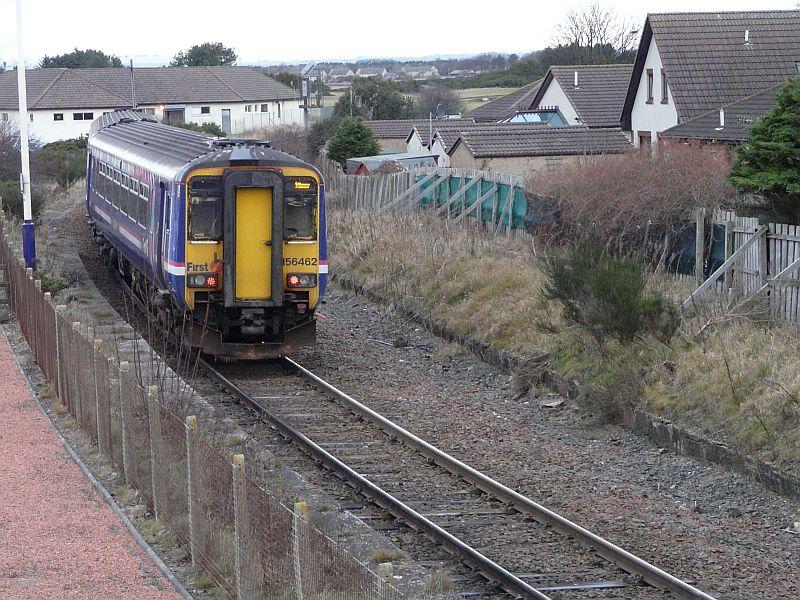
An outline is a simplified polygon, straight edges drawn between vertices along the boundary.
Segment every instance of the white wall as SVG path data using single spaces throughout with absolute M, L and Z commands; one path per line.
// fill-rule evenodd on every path
M 668 100 L 666 104 L 662 104 L 661 74 L 662 64 L 654 36 L 650 43 L 638 87 L 631 114 L 632 140 L 635 146 L 639 146 L 639 131 L 651 131 L 653 144 L 658 142 L 657 133 L 678 124 L 678 116 L 673 100 L 671 90 L 668 89 Z M 653 69 L 653 104 L 647 104 L 647 69 Z
M 540 102 L 538 103 L 538 107 L 557 107 L 560 112 L 565 119 L 568 125 L 577 125 L 581 124 L 576 111 L 566 95 L 563 89 L 557 80 L 553 78 L 544 93 Z M 571 86 L 574 82 L 574 80 L 567 83 Z
M 231 135 L 240 135 L 256 129 L 267 129 L 282 125 L 291 125 L 304 126 L 304 113 L 300 107 L 300 100 L 285 100 L 258 103 L 202 104 L 173 105 L 185 107 L 185 121 L 200 124 L 212 122 L 222 126 L 222 108 L 231 109 Z M 94 120 L 112 109 L 106 108 L 84 108 L 80 109 L 37 110 L 28 111 L 34 117 L 29 123 L 29 134 L 31 138 L 43 143 L 88 136 L 92 120 L 74 120 L 73 113 L 92 113 Z M 163 118 L 163 105 L 140 105 L 141 109 L 153 109 L 157 119 Z M 7 113 L 14 127 L 18 127 L 18 112 L 2 109 L 0 114 Z M 200 114 L 200 106 L 210 106 L 210 114 Z M 63 121 L 55 121 L 53 116 L 58 113 L 63 115 Z M 246 105 L 253 106 L 253 112 L 245 112 Z M 261 104 L 266 104 L 267 112 L 261 112 Z M 278 119 L 278 104 L 282 105 Z

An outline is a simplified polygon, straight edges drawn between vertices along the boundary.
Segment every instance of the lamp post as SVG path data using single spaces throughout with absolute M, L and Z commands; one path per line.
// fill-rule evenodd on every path
M 23 223 L 22 228 L 23 252 L 26 268 L 35 268 L 36 257 L 34 224 L 32 213 L 30 181 L 29 150 L 28 121 L 25 63 L 23 45 L 22 10 L 22 0 L 16 0 L 18 60 L 17 68 L 18 82 L 19 116 L 19 124 L 21 167 L 20 182 L 23 199 Z

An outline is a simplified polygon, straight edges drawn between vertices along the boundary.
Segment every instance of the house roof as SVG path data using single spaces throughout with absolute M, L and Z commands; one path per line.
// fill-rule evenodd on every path
M 720 114 L 719 109 L 712 110 L 664 131 L 659 135 L 666 138 L 692 140 L 715 141 L 729 143 L 740 143 L 750 139 L 750 127 L 775 105 L 777 95 L 784 83 L 772 85 L 765 90 L 721 107 L 724 111 L 724 126 L 720 128 Z
M 137 104 L 238 102 L 294 99 L 299 97 L 299 92 L 250 67 L 154 67 L 134 69 Z M 28 109 L 112 108 L 131 106 L 131 84 L 129 68 L 93 68 L 79 69 L 47 68 L 26 70 Z M 0 73 L 0 108 L 16 109 L 18 105 L 17 92 L 17 72 L 13 70 Z
M 667 76 L 671 92 L 680 121 L 693 118 L 742 98 L 759 92 L 797 73 L 796 63 L 800 60 L 800 10 L 788 11 L 773 11 L 651 14 L 646 18 L 623 111 L 622 128 L 630 129 L 631 113 L 650 43 L 654 37 Z M 745 31 L 749 33 L 745 44 Z
M 363 67 L 358 69 L 356 73 L 360 75 L 380 75 L 387 72 L 385 68 L 379 67 Z
M 476 123 L 464 123 L 458 126 L 453 126 L 439 127 L 434 123 L 435 136 L 440 140 L 445 150 L 451 148 L 459 138 L 463 132 L 480 132 L 502 134 L 510 135 L 510 134 L 523 131 L 533 127 L 546 127 L 550 126 L 546 122 L 506 123 L 480 122 Z M 419 133 L 425 133 L 426 129 Z
M 539 88 L 544 80 L 541 79 L 524 86 L 505 96 L 498 98 L 471 110 L 466 113 L 466 117 L 472 117 L 475 121 L 494 122 L 498 122 L 506 118 L 514 116 L 518 111 L 528 109 Z
M 369 127 L 376 139 L 402 139 L 406 140 L 415 127 L 421 131 L 427 131 L 429 127 L 429 119 L 406 119 L 404 120 L 368 120 L 363 123 Z M 475 122 L 471 119 L 454 119 L 448 120 L 433 121 L 434 130 L 438 127 L 449 127 L 451 123 Z
M 332 77 L 339 77 L 346 76 L 354 74 L 352 69 L 340 67 L 330 69 L 329 76 Z
M 604 154 L 605 153 L 621 153 L 631 148 L 631 144 L 620 129 L 587 128 L 582 126 L 551 127 L 531 126 L 531 124 L 503 124 L 506 128 L 523 126 L 519 131 L 486 130 L 464 131 L 448 152 L 451 156 L 462 143 L 475 158 L 523 157 Z
M 620 120 L 633 68 L 633 64 L 610 64 L 600 65 L 551 66 L 528 109 L 538 108 L 545 93 L 553 80 L 556 80 L 580 119 L 580 124 L 589 127 L 619 127 Z M 576 71 L 578 75 L 578 87 L 574 85 Z

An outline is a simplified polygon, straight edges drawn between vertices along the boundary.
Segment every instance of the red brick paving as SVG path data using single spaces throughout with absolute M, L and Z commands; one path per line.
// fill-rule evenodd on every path
M 26 384 L 19 372 L 5 337 L 0 334 L 0 599 L 82 598 L 146 598 L 161 599 L 180 597 L 133 539 L 128 530 L 65 452 L 55 434 L 37 408 Z

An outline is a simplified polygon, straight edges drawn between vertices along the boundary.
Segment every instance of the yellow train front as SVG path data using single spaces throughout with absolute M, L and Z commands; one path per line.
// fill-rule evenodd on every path
M 316 343 L 316 312 L 327 284 L 327 260 L 324 185 L 317 169 L 262 142 L 219 139 L 155 123 L 145 116 L 127 111 L 112 113 L 97 121 L 90 137 L 87 208 L 96 233 L 106 247 L 107 255 L 138 292 L 150 300 L 166 326 L 180 333 L 185 344 L 214 356 L 256 359 L 286 354 L 295 348 Z M 127 190 L 126 198 L 114 203 L 120 188 Z M 132 190 L 139 192 L 135 203 L 132 198 Z

